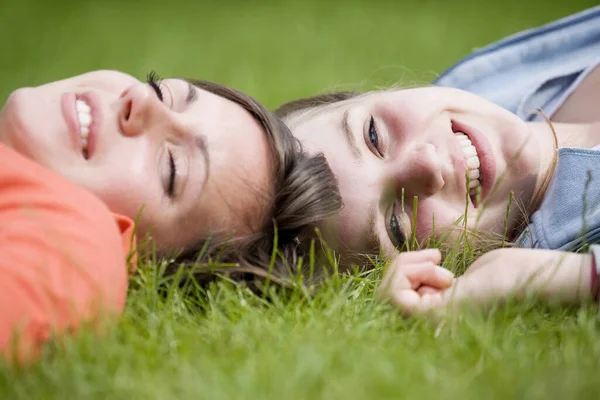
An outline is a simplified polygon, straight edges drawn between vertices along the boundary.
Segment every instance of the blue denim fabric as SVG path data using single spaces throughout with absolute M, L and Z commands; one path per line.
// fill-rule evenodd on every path
M 540 209 L 532 214 L 530 224 L 517 241 L 522 247 L 577 251 L 585 245 L 600 243 L 600 151 L 596 149 L 560 148 L 558 156 L 558 163 Z
M 592 69 L 600 63 L 600 5 L 543 26 L 513 35 L 476 51 L 445 71 L 433 84 L 459 88 L 479 95 L 509 110 L 525 120 L 532 121 L 541 119 L 534 112 L 540 107 L 548 117 L 554 113 L 570 93 Z

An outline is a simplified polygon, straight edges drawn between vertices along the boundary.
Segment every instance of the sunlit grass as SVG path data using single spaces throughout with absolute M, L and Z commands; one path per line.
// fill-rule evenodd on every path
M 177 398 L 416 398 L 511 398 L 515 396 L 530 398 L 587 398 L 600 392 L 596 377 L 600 356 L 600 333 L 593 309 L 569 310 L 548 310 L 535 303 L 509 304 L 484 315 L 472 313 L 435 322 L 422 319 L 403 319 L 387 305 L 374 301 L 374 290 L 380 270 L 364 275 L 333 276 L 310 296 L 298 287 L 283 291 L 272 288 L 266 298 L 224 282 L 190 296 L 164 282 L 148 264 L 143 266 L 134 279 L 126 313 L 119 324 L 111 327 L 102 338 L 86 333 L 51 347 L 41 362 L 26 371 L 0 367 L 0 392 L 3 398 L 135 398 L 154 399 Z

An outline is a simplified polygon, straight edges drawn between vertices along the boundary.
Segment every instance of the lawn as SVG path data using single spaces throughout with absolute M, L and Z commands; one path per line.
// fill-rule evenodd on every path
M 247 399 L 472 398 L 600 398 L 600 328 L 593 309 L 549 309 L 533 302 L 496 308 L 486 315 L 468 314 L 435 322 L 403 318 L 389 307 L 373 300 L 379 271 L 366 275 L 334 276 L 312 295 L 300 288 L 259 297 L 225 283 L 213 286 L 200 296 L 184 296 L 177 288 L 163 281 L 156 264 L 143 262 L 132 282 L 127 309 L 119 324 L 109 325 L 102 338 L 86 333 L 49 347 L 42 361 L 28 369 L 13 369 L 0 365 L 0 399 Z M 479 1 L 383 0 L 332 2 L 324 0 L 195 2 L 182 0 L 160 1 L 53 1 L 3 0 L 0 6 L 0 73 L 0 99 L 19 86 L 36 85 L 98 68 L 119 69 L 141 78 L 152 69 L 165 76 L 183 76 L 219 81 L 247 91 L 271 107 L 297 97 L 338 88 L 368 89 L 394 84 L 426 83 L 467 52 L 504 36 L 594 5 L 596 0 L 483 2 Z

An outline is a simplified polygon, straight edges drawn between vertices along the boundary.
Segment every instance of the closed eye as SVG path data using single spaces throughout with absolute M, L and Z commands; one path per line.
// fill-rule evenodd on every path
M 146 81 L 155 92 L 158 98 L 162 103 L 164 99 L 164 96 L 163 92 L 161 88 L 161 79 L 155 71 L 151 71 L 147 76 L 147 77 Z
M 371 115 L 368 121 L 367 127 L 366 136 L 367 147 L 378 157 L 383 158 L 383 153 L 381 149 L 380 136 L 378 130 L 377 124 L 374 117 Z
M 177 170 L 175 161 L 172 150 L 168 149 L 169 163 L 169 167 L 170 169 L 169 174 L 169 178 L 166 187 L 165 192 L 170 199 L 174 197 L 176 174 Z

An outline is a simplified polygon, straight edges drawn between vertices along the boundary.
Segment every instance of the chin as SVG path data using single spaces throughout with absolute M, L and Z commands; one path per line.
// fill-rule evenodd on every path
M 29 137 L 31 128 L 27 122 L 23 115 L 23 89 L 19 89 L 11 94 L 4 105 L 0 114 L 0 140 L 6 145 L 23 154 L 30 156 L 29 152 L 26 145 L 30 141 Z
M 38 101 L 35 90 L 31 88 L 25 88 L 14 91 L 8 98 L 0 114 L 0 140 L 13 149 L 41 164 L 47 166 L 45 161 L 52 161 L 51 149 L 55 148 L 56 131 L 56 116 L 51 112 L 52 108 L 47 104 Z

